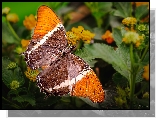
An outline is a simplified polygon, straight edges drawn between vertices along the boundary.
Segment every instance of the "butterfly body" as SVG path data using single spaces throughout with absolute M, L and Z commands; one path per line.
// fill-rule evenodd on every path
M 32 39 L 26 50 L 23 54 L 25 55 L 25 60 L 28 66 L 33 69 L 36 69 L 44 67 L 44 69 L 38 74 L 36 79 L 37 81 L 37 85 L 40 89 L 40 91 L 44 93 L 48 96 L 50 95 L 61 96 L 68 94 L 72 96 L 84 97 L 88 97 L 94 102 L 102 102 L 104 99 L 104 91 L 100 82 L 93 70 L 90 67 L 84 60 L 77 56 L 71 53 L 74 47 L 75 46 L 69 46 L 67 40 L 65 29 L 60 20 L 54 12 L 48 7 L 43 5 L 43 6 L 39 7 L 38 11 L 37 24 L 34 30 L 34 35 L 33 33 Z

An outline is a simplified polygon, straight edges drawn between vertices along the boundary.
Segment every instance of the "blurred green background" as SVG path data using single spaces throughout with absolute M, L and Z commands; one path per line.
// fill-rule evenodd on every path
M 10 12 L 12 13 L 16 13 L 17 14 L 19 18 L 19 22 L 16 23 L 20 25 L 24 24 L 23 23 L 24 18 L 25 20 L 25 16 L 29 16 L 31 14 L 36 15 L 36 10 L 37 10 L 39 6 L 44 4 L 44 2 L 2 2 L 2 10 L 4 7 L 8 7 L 10 8 Z M 2 21 L 4 21 L 4 17 L 2 17 Z

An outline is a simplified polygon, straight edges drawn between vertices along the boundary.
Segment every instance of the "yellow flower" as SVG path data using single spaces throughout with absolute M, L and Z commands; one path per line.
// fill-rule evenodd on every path
M 122 22 L 123 24 L 129 26 L 129 25 L 133 25 L 137 22 L 136 18 L 132 17 L 128 17 L 122 20 Z
M 22 48 L 26 48 L 28 45 L 30 41 L 31 40 L 27 40 L 23 39 L 21 41 Z
M 86 30 L 82 30 L 84 31 L 81 33 L 81 39 L 86 43 L 90 43 L 93 38 L 95 35 L 96 34 L 89 32 L 91 31 Z
M 6 15 L 10 12 L 10 8 L 8 7 L 6 7 L 2 9 L 2 15 Z
M 31 15 L 27 16 L 29 17 L 25 16 L 25 20 L 23 22 L 24 26 L 29 30 L 32 30 L 35 26 L 37 22 L 34 15 L 32 13 Z
M 144 69 L 143 78 L 145 78 L 148 82 L 149 78 L 149 64 L 145 66 L 144 65 Z
M 19 19 L 17 15 L 18 14 L 13 13 L 9 13 L 8 15 L 7 13 L 6 19 L 10 22 L 15 23 L 19 21 Z
M 36 77 L 39 73 L 39 71 L 37 70 L 33 70 L 29 67 L 27 67 L 27 71 L 25 71 L 25 73 L 26 77 L 30 79 L 30 81 L 36 82 L 34 81 L 36 81 Z
M 72 29 L 72 33 L 73 32 L 76 34 L 81 35 L 81 34 L 84 30 L 85 29 L 81 26 L 78 26 L 78 28 L 73 27 Z
M 102 35 L 102 39 L 105 40 L 106 40 L 107 43 L 111 44 L 114 40 L 114 39 L 111 32 L 108 30 L 105 32 L 106 33 Z
M 145 36 L 144 35 L 143 33 L 142 36 L 139 36 L 140 41 L 139 39 L 135 44 L 136 47 L 138 48 L 141 44 L 143 41 Z
M 95 35 L 96 34 L 89 32 L 91 31 L 85 30 L 84 29 L 82 26 L 78 26 L 78 28 L 73 27 L 71 30 L 72 31 L 69 31 L 66 33 L 67 35 L 68 42 L 73 45 L 74 45 L 78 42 L 77 41 L 81 40 L 80 39 L 86 43 L 90 43 L 93 38 Z
M 10 83 L 10 87 L 11 89 L 15 89 L 19 88 L 20 83 L 17 81 L 15 80 Z
M 133 43 L 136 44 L 139 40 L 140 42 L 140 38 L 138 33 L 130 31 L 129 31 L 125 33 L 124 36 L 123 40 L 122 41 L 127 44 Z
M 67 32 L 66 32 L 68 43 L 68 44 L 75 45 L 76 45 L 77 41 L 80 39 L 79 36 L 74 33 L 70 31 L 69 31 Z

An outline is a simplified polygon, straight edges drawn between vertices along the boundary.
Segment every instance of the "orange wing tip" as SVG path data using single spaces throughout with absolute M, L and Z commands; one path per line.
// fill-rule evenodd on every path
M 102 86 L 99 80 L 93 70 L 92 70 L 88 72 L 82 79 L 77 82 L 76 83 L 73 87 L 73 92 L 72 90 L 71 95 L 81 97 L 89 97 L 90 100 L 95 103 L 103 102 L 104 100 L 104 89 L 103 91 Z
M 40 39 L 48 33 L 48 32 L 53 30 L 60 22 L 61 24 L 61 21 L 52 9 L 47 6 L 43 5 L 44 6 L 39 7 L 37 14 L 37 22 L 36 26 L 34 30 L 34 34 L 32 38 L 35 39 Z

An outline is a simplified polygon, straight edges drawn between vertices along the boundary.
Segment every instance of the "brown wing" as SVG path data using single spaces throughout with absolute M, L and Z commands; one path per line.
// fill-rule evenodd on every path
M 41 90 L 43 92 L 48 95 L 50 95 L 51 94 L 61 96 L 70 93 L 71 96 L 85 97 L 89 97 L 93 102 L 102 102 L 104 99 L 104 92 L 102 88 L 102 86 L 99 80 L 94 72 L 89 66 L 89 65 L 85 63 L 82 59 L 70 53 L 66 55 L 65 55 L 55 62 L 49 67 L 42 71 L 37 77 L 37 83 Z
M 57 56 L 60 52 L 67 47 L 67 43 L 65 30 L 64 27 L 61 22 L 57 16 L 49 7 L 45 6 L 41 6 L 40 8 L 39 6 L 37 17 L 37 23 L 35 29 L 34 28 L 34 33 L 26 51 L 23 53 L 25 56 L 25 60 L 28 66 L 32 68 L 32 69 L 36 69 L 42 66 L 48 65 L 52 62 L 50 61 L 54 61 Z

